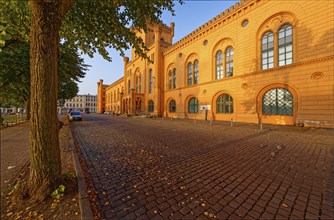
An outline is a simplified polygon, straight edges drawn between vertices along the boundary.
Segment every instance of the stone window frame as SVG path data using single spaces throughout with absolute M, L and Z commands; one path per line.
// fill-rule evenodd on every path
M 298 31 L 296 27 L 297 21 L 296 17 L 293 13 L 289 12 L 282 11 L 271 16 L 266 19 L 259 27 L 256 34 L 257 38 L 257 45 L 256 66 L 259 71 L 266 70 L 262 68 L 262 38 L 266 32 L 272 32 L 274 35 L 274 63 L 273 68 L 277 68 L 280 67 L 279 64 L 278 37 L 279 30 L 286 25 L 291 25 L 292 29 L 292 64 L 298 62 L 297 54 L 295 49 L 296 47 L 297 37 Z M 291 64 L 286 64 L 289 65 Z M 272 68 L 267 68 L 270 69 Z

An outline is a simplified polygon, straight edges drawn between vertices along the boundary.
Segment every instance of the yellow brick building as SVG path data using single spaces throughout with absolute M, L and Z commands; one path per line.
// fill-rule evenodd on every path
M 102 80 L 98 83 L 99 111 L 110 111 L 132 115 L 148 113 L 158 116 L 178 118 L 191 118 L 240 122 L 291 125 L 300 125 L 320 127 L 333 127 L 334 55 L 334 46 L 333 1 L 314 1 L 310 0 L 290 1 L 260 0 L 242 0 L 217 16 L 176 43 L 172 43 L 174 32 L 174 23 L 169 26 L 159 26 L 151 24 L 152 32 L 140 34 L 149 49 L 147 54 L 153 62 L 137 57 L 132 51 L 132 60 L 124 57 L 124 77 L 109 86 L 104 86 Z

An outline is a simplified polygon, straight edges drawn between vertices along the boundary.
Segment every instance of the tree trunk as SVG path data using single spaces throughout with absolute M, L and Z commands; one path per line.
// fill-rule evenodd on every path
M 30 72 L 31 76 L 30 95 L 31 110 L 30 127 L 30 166 L 29 189 L 29 195 L 32 200 L 44 200 L 55 189 L 55 185 L 61 173 L 61 168 L 60 153 L 58 137 L 57 95 L 58 85 L 58 65 L 59 45 L 60 39 L 59 32 L 62 20 L 66 10 L 64 10 L 64 2 L 60 0 L 47 0 L 43 1 L 31 0 L 30 5 L 32 12 L 32 17 L 30 33 Z

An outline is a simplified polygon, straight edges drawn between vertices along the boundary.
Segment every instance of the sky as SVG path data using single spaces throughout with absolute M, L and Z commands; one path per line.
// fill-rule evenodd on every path
M 181 5 L 177 2 L 175 2 L 175 16 L 172 16 L 170 12 L 167 12 L 162 15 L 162 20 L 168 27 L 172 21 L 175 23 L 173 42 L 174 43 L 186 36 L 225 10 L 239 1 L 237 0 L 232 1 L 222 0 L 213 1 L 215 0 L 185 0 L 183 5 Z M 79 95 L 87 94 L 96 95 L 97 93 L 97 82 L 102 78 L 105 84 L 111 84 L 123 76 L 123 57 L 121 57 L 117 51 L 108 49 L 113 62 L 109 62 L 103 59 L 99 54 L 95 54 L 93 59 L 85 55 L 82 56 L 87 64 L 92 65 L 87 72 L 85 78 L 81 79 L 81 83 L 78 84 L 79 88 Z M 131 51 L 129 50 L 124 54 L 131 59 Z

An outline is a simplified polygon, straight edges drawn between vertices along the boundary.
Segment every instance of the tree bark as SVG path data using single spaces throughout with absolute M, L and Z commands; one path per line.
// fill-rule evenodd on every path
M 58 94 L 58 64 L 59 46 L 60 38 L 59 33 L 63 16 L 70 6 L 69 1 L 53 0 L 31 0 L 29 4 L 32 10 L 32 17 L 30 33 L 30 74 L 31 78 L 30 91 L 31 114 L 30 123 L 30 165 L 29 188 L 29 195 L 32 200 L 44 200 L 55 189 L 55 185 L 61 173 L 61 168 L 60 153 L 58 137 L 57 92 Z M 68 5 L 67 10 L 64 7 Z

